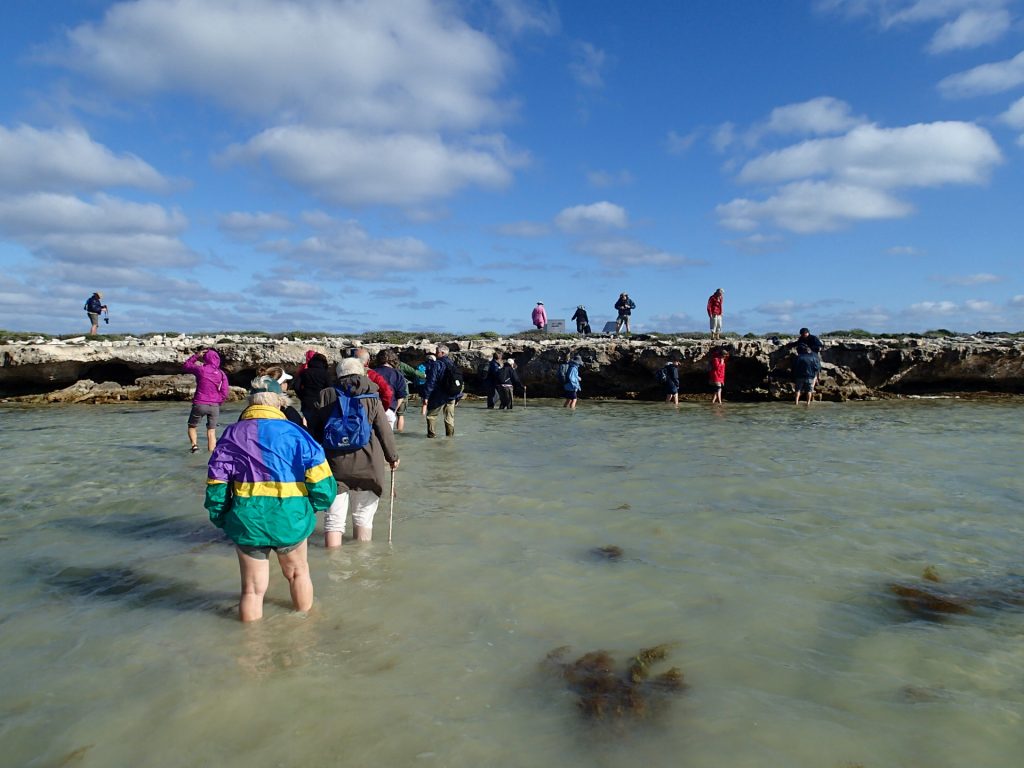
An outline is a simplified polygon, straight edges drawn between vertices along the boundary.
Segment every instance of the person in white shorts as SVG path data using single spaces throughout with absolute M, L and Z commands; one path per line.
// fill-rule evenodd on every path
M 708 298 L 707 311 L 709 318 L 709 325 L 712 339 L 716 340 L 721 338 L 722 324 L 723 298 L 724 294 L 723 289 L 719 288 Z
M 338 493 L 324 517 L 325 543 L 326 548 L 341 547 L 349 511 L 353 519 L 353 539 L 363 542 L 372 540 L 373 519 L 384 491 L 386 468 L 397 469 L 399 462 L 395 439 L 379 396 L 360 400 L 371 426 L 369 443 L 352 451 L 339 451 L 324 447 L 328 464 L 337 483 Z M 366 375 L 363 363 L 357 358 L 345 358 L 337 365 L 338 387 L 353 395 L 379 394 L 378 387 Z M 338 396 L 334 387 L 321 390 L 310 426 L 313 435 L 322 445 L 324 428 L 335 408 Z

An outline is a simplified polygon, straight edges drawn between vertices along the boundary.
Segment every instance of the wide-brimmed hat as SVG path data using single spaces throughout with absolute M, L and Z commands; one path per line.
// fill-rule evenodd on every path
M 336 367 L 336 371 L 338 378 L 351 375 L 365 375 L 365 368 L 361 360 L 355 357 L 350 357 L 342 360 Z

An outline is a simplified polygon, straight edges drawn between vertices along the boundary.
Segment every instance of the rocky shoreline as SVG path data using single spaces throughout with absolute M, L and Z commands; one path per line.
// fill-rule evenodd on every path
M 246 386 L 260 364 L 279 363 L 291 369 L 303 363 L 306 349 L 316 349 L 337 361 L 349 347 L 360 345 L 359 337 L 327 337 L 294 339 L 227 334 L 206 336 L 158 336 L 143 338 L 10 341 L 0 345 L 0 398 L 6 401 L 37 403 L 191 399 L 194 378 L 180 373 L 183 361 L 194 352 L 214 346 L 219 352 L 237 399 L 244 396 Z M 468 393 L 482 393 L 479 371 L 496 349 L 514 355 L 531 396 L 559 396 L 557 366 L 567 353 L 580 354 L 585 397 L 655 400 L 663 396 L 653 374 L 670 359 L 679 359 L 682 396 L 706 396 L 706 357 L 716 343 L 706 339 L 639 336 L 627 339 L 601 337 L 528 340 L 512 338 L 426 339 L 400 344 L 366 343 L 372 353 L 386 347 L 396 350 L 403 361 L 417 366 L 436 343 L 445 342 L 465 375 Z M 822 356 L 823 369 L 819 389 L 822 399 L 835 401 L 962 393 L 1024 394 L 1024 339 L 1010 337 L 977 336 L 936 338 L 828 338 Z M 792 389 L 787 371 L 791 353 L 773 340 L 736 338 L 722 342 L 730 351 L 726 388 L 727 400 L 762 401 L 791 398 Z

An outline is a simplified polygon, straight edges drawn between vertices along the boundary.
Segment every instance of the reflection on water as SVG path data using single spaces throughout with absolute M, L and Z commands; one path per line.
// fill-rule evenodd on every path
M 7 764 L 33 766 L 357 765 L 770 766 L 1017 766 L 1024 746 L 1024 616 L 1018 608 L 1024 482 L 1020 473 L 1021 406 L 1011 403 L 922 402 L 708 407 L 584 402 L 574 413 L 542 400 L 508 413 L 460 406 L 457 439 L 427 441 L 416 415 L 400 438 L 394 546 L 386 545 L 387 505 L 377 514 L 377 541 L 328 553 L 314 535 L 309 552 L 318 602 L 307 616 L 291 613 L 285 581 L 274 569 L 264 622 L 244 627 L 234 620 L 238 578 L 235 551 L 207 521 L 203 508 L 204 458 L 187 454 L 184 404 L 0 409 L 0 567 L 5 588 L 0 594 L 0 741 Z M 569 665 L 588 649 L 605 651 L 616 669 L 591 684 L 617 688 L 637 650 L 668 643 L 672 655 L 644 681 L 680 667 L 689 688 L 653 713 L 610 728 L 608 718 L 580 718 L 580 680 L 552 679 L 550 650 L 570 645 Z M 933 621 L 904 612 L 891 585 L 930 585 L 944 600 L 977 599 L 977 609 Z M 921 579 L 930 565 L 944 581 Z

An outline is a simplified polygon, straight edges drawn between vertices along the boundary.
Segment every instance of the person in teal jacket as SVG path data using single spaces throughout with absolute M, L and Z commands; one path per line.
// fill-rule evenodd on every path
M 322 449 L 305 430 L 286 419 L 281 409 L 284 399 L 279 393 L 260 391 L 249 396 L 249 405 L 236 423 L 226 428 L 209 461 L 205 506 L 214 525 L 223 529 L 236 546 L 242 585 L 239 610 L 241 621 L 253 621 L 262 618 L 264 597 L 269 583 L 269 552 L 275 550 L 282 572 L 289 583 L 294 610 L 307 612 L 313 604 L 313 589 L 307 561 L 307 540 L 316 526 L 316 512 L 326 511 L 335 499 L 337 486 Z

